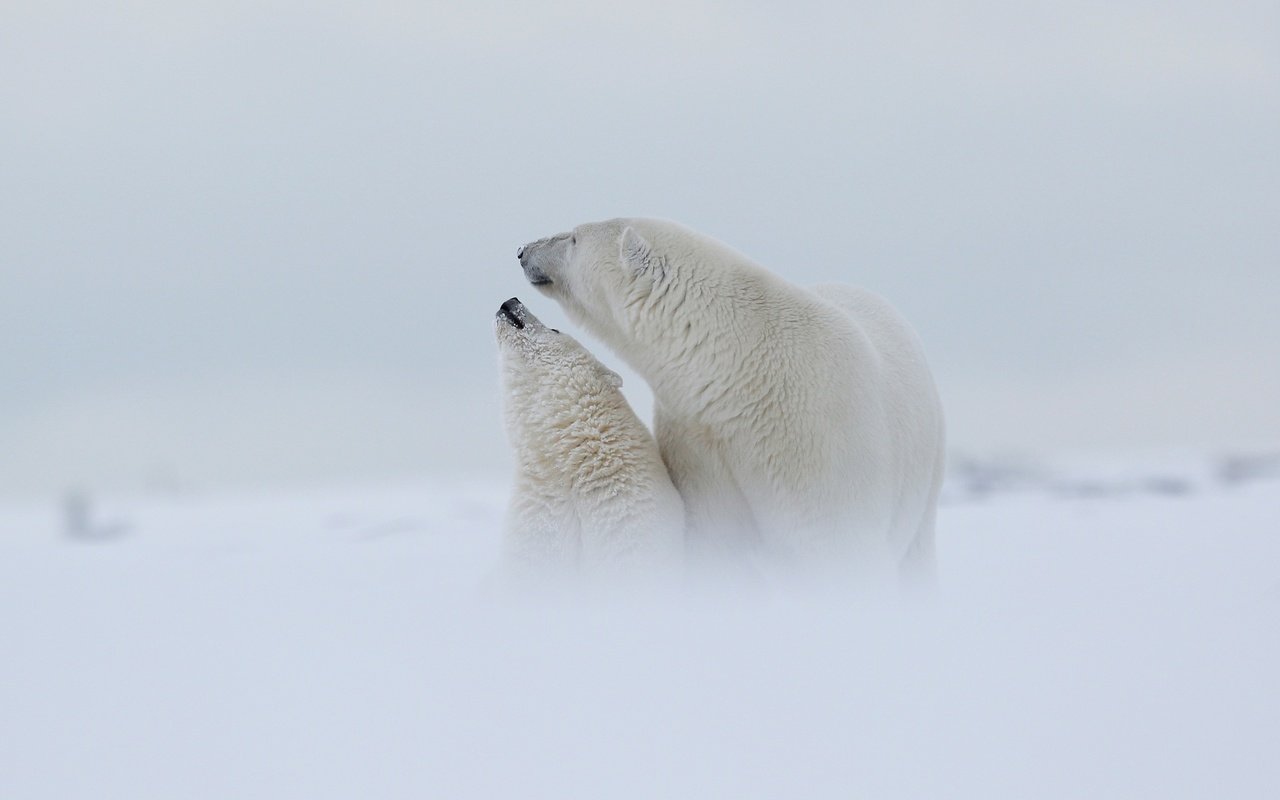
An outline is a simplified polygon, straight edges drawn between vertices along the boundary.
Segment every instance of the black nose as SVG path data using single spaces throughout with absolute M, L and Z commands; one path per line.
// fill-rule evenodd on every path
M 520 246 L 517 251 L 517 258 L 523 263 L 525 251 L 525 246 Z
M 525 325 L 521 317 L 522 306 L 518 298 L 512 297 L 500 306 L 499 313 L 512 325 L 518 329 L 523 329 Z

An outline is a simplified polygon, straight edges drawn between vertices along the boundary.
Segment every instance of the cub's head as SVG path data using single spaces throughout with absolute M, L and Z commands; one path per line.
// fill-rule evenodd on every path
M 580 225 L 570 231 L 531 242 L 518 249 L 517 255 L 527 280 L 541 291 L 559 302 L 571 318 L 615 346 L 630 339 L 642 302 L 673 276 L 675 266 L 662 251 L 677 226 L 659 220 L 614 219 Z
M 621 377 L 604 366 L 574 338 L 546 326 L 515 297 L 502 304 L 495 317 L 495 330 L 509 406 L 529 412 L 535 409 L 549 411 L 576 406 L 593 398 L 616 393 L 622 383 Z

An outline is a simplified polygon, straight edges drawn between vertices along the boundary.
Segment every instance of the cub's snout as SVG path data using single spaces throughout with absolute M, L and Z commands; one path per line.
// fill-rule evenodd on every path
M 525 325 L 524 316 L 526 310 L 518 298 L 512 297 L 501 305 L 497 315 L 498 317 L 517 329 L 524 329 Z

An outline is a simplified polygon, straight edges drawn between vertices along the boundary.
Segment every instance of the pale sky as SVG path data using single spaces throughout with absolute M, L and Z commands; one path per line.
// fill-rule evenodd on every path
M 66 3 L 39 1 L 0 5 L 0 496 L 42 496 L 75 485 L 125 490 L 499 474 L 510 464 L 500 422 L 492 315 L 503 299 L 518 294 L 544 319 L 573 331 L 552 303 L 524 284 L 514 253 L 520 243 L 591 220 L 628 215 L 669 217 L 718 237 L 791 280 L 857 282 L 887 295 L 920 330 L 943 392 L 954 452 L 1280 447 L 1280 6 L 1274 3 L 861 4 L 669 2 L 433 3 Z M 641 380 L 626 371 L 628 394 L 646 418 L 650 402 Z M 610 366 L 621 366 L 603 346 L 574 330 Z

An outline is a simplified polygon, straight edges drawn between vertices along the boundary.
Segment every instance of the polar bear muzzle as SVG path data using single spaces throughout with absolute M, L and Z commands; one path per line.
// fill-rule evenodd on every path
M 498 316 L 504 319 L 512 326 L 518 329 L 522 329 L 526 326 L 523 317 L 526 312 L 526 310 L 518 298 L 512 297 L 503 303 L 500 307 L 498 312 Z
M 566 249 L 572 238 L 571 234 L 563 233 L 526 244 L 518 249 L 517 256 L 526 278 L 532 285 L 541 286 L 553 283 L 547 267 L 557 260 L 563 260 Z
M 500 306 L 497 316 L 516 329 L 522 330 L 531 322 L 535 324 L 539 322 L 515 296 L 506 301 Z

